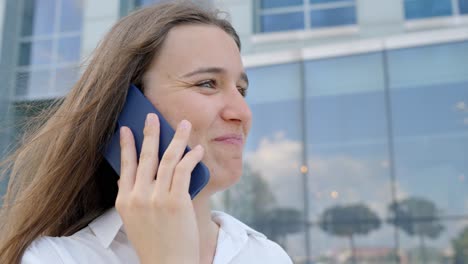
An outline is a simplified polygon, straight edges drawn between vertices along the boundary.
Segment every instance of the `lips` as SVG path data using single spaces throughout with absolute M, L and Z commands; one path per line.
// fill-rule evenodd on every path
M 243 139 L 242 135 L 236 134 L 228 134 L 221 136 L 214 139 L 215 142 L 237 145 L 242 145 L 244 140 Z

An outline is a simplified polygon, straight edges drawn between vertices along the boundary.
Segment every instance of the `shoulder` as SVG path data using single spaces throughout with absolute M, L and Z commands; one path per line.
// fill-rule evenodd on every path
M 45 236 L 38 238 L 31 243 L 24 253 L 21 260 L 21 264 L 40 264 L 45 263 L 50 264 L 77 263 L 83 253 L 85 254 L 89 253 L 89 249 L 97 245 L 92 245 L 92 239 L 90 239 L 91 234 L 88 228 L 84 228 L 73 235 L 68 237 L 55 237 Z
M 22 264 L 36 264 L 41 263 L 60 264 L 64 263 L 62 258 L 60 256 L 52 242 L 50 237 L 42 237 L 33 241 L 23 254 L 21 261 Z
M 289 256 L 281 246 L 265 237 L 251 237 L 248 241 L 248 243 L 245 248 L 245 253 L 244 255 L 250 259 L 251 256 L 256 258 L 261 257 L 262 261 L 265 261 L 265 263 L 293 263 Z
M 27 249 L 23 255 L 21 263 L 26 264 L 45 263 L 55 264 L 64 263 L 68 264 L 81 263 L 134 263 L 137 257 L 125 233 L 121 230 L 122 222 L 120 217 L 114 207 L 94 220 L 87 226 L 70 236 L 56 237 L 50 237 L 46 236 L 36 239 Z
M 212 214 L 213 220 L 220 225 L 219 247 L 230 247 L 229 251 L 238 251 L 233 257 L 233 263 L 252 263 L 252 261 L 267 263 L 283 263 L 287 264 L 292 263 L 291 259 L 282 247 L 273 241 L 269 240 L 265 235 L 253 229 L 227 213 L 215 211 Z M 224 250 L 220 248 L 222 252 Z

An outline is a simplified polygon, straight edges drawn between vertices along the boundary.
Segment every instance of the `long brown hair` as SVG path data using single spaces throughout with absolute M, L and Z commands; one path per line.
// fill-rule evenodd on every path
M 124 103 L 129 85 L 133 83 L 142 88 L 142 79 L 150 64 L 157 55 L 170 29 L 180 24 L 203 24 L 217 26 L 233 37 L 240 50 L 240 39 L 229 22 L 219 16 L 219 12 L 198 6 L 187 1 L 152 6 L 138 10 L 123 18 L 107 33 L 89 61 L 83 74 L 65 98 L 58 100 L 45 112 L 40 115 L 38 125 L 28 131 L 17 149 L 1 163 L 3 176 L 10 176 L 7 192 L 3 199 L 3 204 L 0 217 L 0 263 L 19 263 L 26 248 L 37 238 L 44 235 L 51 236 L 65 236 L 70 235 L 83 228 L 92 220 L 114 205 L 117 192 L 117 176 L 102 157 L 101 150 L 112 134 L 119 113 Z

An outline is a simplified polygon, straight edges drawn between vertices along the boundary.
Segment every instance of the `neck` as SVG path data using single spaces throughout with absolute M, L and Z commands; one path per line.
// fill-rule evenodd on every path
M 212 220 L 211 215 L 210 196 L 200 192 L 193 201 L 193 204 L 196 215 L 198 227 L 200 242 L 200 256 L 201 260 L 200 263 L 212 263 L 214 256 L 217 244 L 218 231 L 219 229 L 218 225 Z

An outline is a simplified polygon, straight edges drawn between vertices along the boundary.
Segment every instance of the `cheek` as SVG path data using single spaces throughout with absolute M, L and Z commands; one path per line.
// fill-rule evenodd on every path
M 156 108 L 161 112 L 164 117 L 173 128 L 176 129 L 178 124 L 185 119 L 191 122 L 192 126 L 192 129 L 189 141 L 189 147 L 192 148 L 199 144 L 205 147 L 210 134 L 209 128 L 214 118 L 213 111 L 210 110 L 205 106 L 210 104 L 203 102 L 197 98 L 194 99 L 192 95 L 192 100 L 184 100 L 189 97 L 179 98 L 166 98 L 160 103 L 155 103 Z
M 249 112 L 248 117 L 246 121 L 245 129 L 246 135 L 249 133 L 252 125 L 253 119 L 253 115 L 250 108 L 249 107 Z
M 209 126 L 205 120 L 200 120 L 200 116 L 194 115 L 192 112 L 191 114 L 187 113 L 183 113 L 181 114 L 183 115 L 179 116 L 179 120 L 181 120 L 185 119 L 191 122 L 192 126 L 191 132 L 189 140 L 189 147 L 193 148 L 198 144 L 202 145 L 205 149 L 205 152 L 208 144 L 208 142 L 210 133 L 209 128 Z
M 169 123 L 174 130 L 176 130 L 180 122 L 185 119 L 190 121 L 192 124 L 192 133 L 195 128 L 193 123 L 194 123 L 189 114 L 188 111 L 184 111 L 184 109 L 178 108 L 168 107 L 167 105 L 159 104 L 155 104 L 156 107 L 160 112 L 163 116 L 165 120 Z
M 203 132 L 199 129 L 195 127 L 192 127 L 192 131 L 189 140 L 189 147 L 192 148 L 200 144 L 201 145 L 205 148 L 205 152 L 206 150 L 206 148 L 203 136 Z
M 179 119 L 178 116 L 177 110 L 167 107 L 167 105 L 159 103 L 155 102 L 157 103 L 153 103 L 155 107 L 162 115 L 162 116 L 169 124 L 174 130 L 176 130 L 179 123 L 182 119 Z

